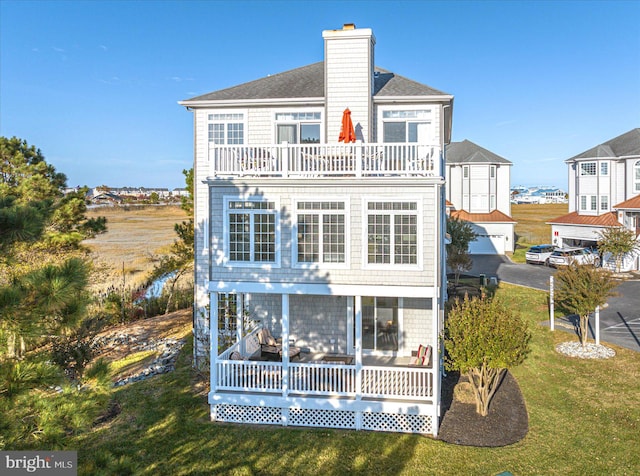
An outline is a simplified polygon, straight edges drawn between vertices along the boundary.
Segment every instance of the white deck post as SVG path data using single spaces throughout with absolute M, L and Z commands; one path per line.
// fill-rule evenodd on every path
M 358 295 L 355 298 L 355 369 L 356 373 L 355 390 L 355 397 L 356 401 L 362 401 L 362 319 L 362 296 Z M 357 410 L 355 417 L 355 430 L 362 430 L 362 412 Z
M 241 347 L 240 352 L 244 355 L 246 351 L 246 344 L 243 340 L 244 329 L 243 328 L 244 321 L 243 316 L 244 312 L 243 305 L 243 300 L 244 294 L 238 292 L 236 302 L 237 303 L 236 310 L 236 336 L 237 342 L 241 342 Z
M 288 388 L 289 374 L 288 370 L 289 364 L 289 294 L 282 294 L 282 393 L 283 397 L 287 397 L 288 393 Z M 282 423 L 286 426 L 286 421 Z
M 355 296 L 355 355 L 356 377 L 356 400 L 361 400 L 362 396 L 362 296 Z
M 354 312 L 354 298 L 351 296 L 347 296 L 347 316 L 346 314 L 347 324 L 346 328 L 347 330 L 347 355 L 353 351 L 355 354 L 355 346 L 353 334 L 350 330 L 354 328 L 354 320 L 353 316 Z
M 550 328 L 553 332 L 555 330 L 554 307 L 554 277 L 550 275 Z
M 596 345 L 600 345 L 600 337 L 599 312 L 600 308 L 598 305 L 595 310 L 595 343 Z
M 217 375 L 218 340 L 218 292 L 210 292 L 210 314 L 209 321 L 210 343 L 210 392 L 215 393 L 216 389 Z

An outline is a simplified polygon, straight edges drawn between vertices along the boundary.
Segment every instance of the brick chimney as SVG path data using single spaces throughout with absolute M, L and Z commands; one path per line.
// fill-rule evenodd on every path
M 345 24 L 341 30 L 326 30 L 322 32 L 325 46 L 325 87 L 326 109 L 326 140 L 330 143 L 338 141 L 343 111 L 348 107 L 351 111 L 351 115 L 357 136 L 366 142 L 372 141 L 373 106 L 372 101 L 374 86 L 374 54 L 375 38 L 371 29 L 357 29 L 354 24 Z

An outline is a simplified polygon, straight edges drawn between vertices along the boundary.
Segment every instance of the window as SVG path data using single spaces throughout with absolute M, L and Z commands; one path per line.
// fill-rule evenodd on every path
M 496 167 L 494 166 L 490 166 L 490 178 L 493 179 L 495 178 L 496 174 Z
M 496 195 L 492 194 L 490 196 L 490 204 L 489 208 L 491 212 L 492 211 L 496 209 Z
M 600 165 L 600 175 L 603 176 L 608 176 L 609 174 L 609 169 L 608 167 L 609 163 L 607 162 L 601 162 Z
M 580 195 L 580 211 L 597 211 L 597 195 Z
M 597 170 L 596 166 L 596 162 L 583 162 L 585 163 L 580 163 L 580 175 L 583 176 L 595 176 Z
M 215 114 L 208 114 L 208 141 L 218 145 L 237 145 L 244 144 L 244 113 L 217 113 Z
M 422 110 L 386 110 L 382 111 L 382 118 L 383 142 L 388 143 L 428 143 L 431 138 L 428 133 L 431 131 L 431 118 L 432 114 L 430 109 L 424 109 Z
M 235 262 L 257 262 L 272 263 L 276 262 L 276 211 L 274 202 L 265 201 L 229 200 L 227 210 L 228 228 L 229 260 Z
M 418 215 L 416 202 L 369 202 L 367 220 L 367 241 L 368 245 L 367 260 L 368 264 L 394 264 L 399 265 L 406 264 L 413 265 L 417 264 L 417 232 Z
M 463 178 L 469 178 L 469 167 L 467 166 L 463 166 Z
M 321 112 L 293 112 L 289 113 L 276 113 L 275 117 L 276 123 L 276 142 L 279 143 L 285 142 L 294 144 L 309 144 L 320 143 L 321 139 L 320 130 L 321 132 Z
M 302 263 L 345 263 L 345 202 L 314 202 L 306 201 L 297 203 L 297 262 Z
M 392 297 L 376 297 L 362 296 L 362 346 L 364 350 L 394 351 L 398 351 L 398 298 Z
M 634 170 L 633 174 L 634 178 L 634 191 L 636 192 L 640 192 L 640 161 L 637 161 L 634 166 Z
M 606 211 L 609 209 L 608 202 L 608 196 L 606 195 L 604 195 L 600 197 L 600 210 L 605 211 Z

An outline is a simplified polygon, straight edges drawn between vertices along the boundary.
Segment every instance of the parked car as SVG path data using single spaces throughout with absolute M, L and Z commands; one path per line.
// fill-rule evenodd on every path
M 593 252 L 586 248 L 578 248 L 574 247 L 572 248 L 566 248 L 556 249 L 549 258 L 549 265 L 555 267 L 568 265 L 572 263 L 576 263 L 580 265 L 590 264 L 596 266 L 596 267 L 600 265 L 600 258 L 598 254 Z
M 525 254 L 526 262 L 532 264 L 540 264 L 549 265 L 549 258 L 552 254 L 555 249 L 555 246 L 548 244 L 544 244 L 542 245 L 536 245 L 531 247 Z

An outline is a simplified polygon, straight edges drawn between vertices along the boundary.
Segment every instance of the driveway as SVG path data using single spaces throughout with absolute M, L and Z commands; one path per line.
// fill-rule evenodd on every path
M 600 341 L 609 342 L 636 351 L 640 351 L 640 297 L 640 280 L 630 280 L 621 283 L 616 290 L 619 295 L 609 299 L 607 307 L 600 311 Z M 549 277 L 555 274 L 556 270 L 545 266 L 513 263 L 508 257 L 496 255 L 472 255 L 473 266 L 469 273 L 475 275 L 485 274 L 488 278 L 494 276 L 500 281 L 542 290 L 549 291 Z M 556 320 L 556 328 L 574 333 L 574 320 L 570 315 Z M 596 319 L 592 316 L 590 320 L 591 335 L 592 339 Z

